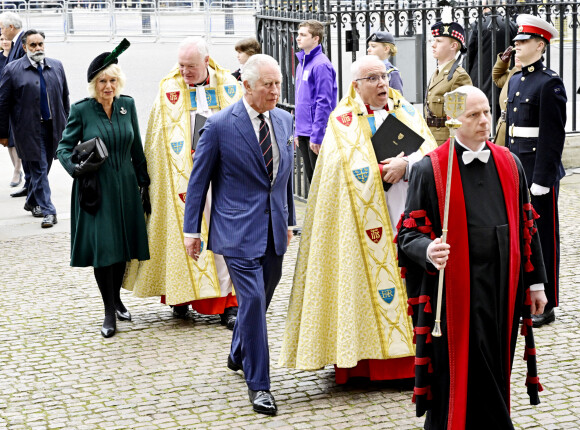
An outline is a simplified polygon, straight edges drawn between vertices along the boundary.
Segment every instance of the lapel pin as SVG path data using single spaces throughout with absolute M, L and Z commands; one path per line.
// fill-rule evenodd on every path
M 120 114 L 125 115 L 127 112 L 127 110 L 123 107 L 121 107 L 120 110 Z

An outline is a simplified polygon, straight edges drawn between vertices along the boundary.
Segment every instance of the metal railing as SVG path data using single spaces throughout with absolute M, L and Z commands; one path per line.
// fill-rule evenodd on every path
M 374 31 L 383 30 L 391 32 L 395 37 L 397 44 L 405 47 L 394 57 L 403 77 L 405 97 L 411 102 L 422 105 L 428 79 L 435 66 L 429 50 L 430 26 L 439 20 L 442 11 L 437 1 L 423 0 L 414 1 L 398 0 L 265 0 L 257 16 L 257 32 L 265 53 L 271 55 L 280 62 L 283 79 L 280 106 L 292 112 L 294 108 L 294 92 L 296 39 L 299 23 L 307 19 L 316 19 L 327 24 L 323 44 L 324 51 L 331 60 L 337 71 L 339 99 L 343 97 L 350 83 L 350 64 L 366 52 L 366 40 Z M 544 62 L 563 78 L 568 97 L 568 109 L 567 132 L 576 132 L 579 128 L 578 123 L 576 90 L 578 86 L 578 9 L 580 1 L 543 0 L 529 1 L 511 0 L 507 2 L 496 0 L 494 4 L 484 5 L 479 1 L 457 1 L 452 11 L 454 19 L 463 25 L 469 35 L 471 29 L 476 29 L 480 35 L 487 24 L 496 30 L 502 25 L 506 28 L 519 14 L 530 13 L 538 16 L 555 26 L 561 35 L 548 46 Z M 483 43 L 490 44 L 493 49 L 510 42 L 509 35 L 505 35 L 503 40 L 499 40 L 497 31 L 491 31 L 489 40 L 478 40 L 476 45 L 480 53 Z M 479 78 L 492 73 L 486 67 L 486 62 L 480 60 L 474 72 Z M 499 90 L 492 84 L 492 105 L 495 120 Z M 296 193 L 303 198 L 307 197 L 308 186 L 295 187 Z M 496 60 L 496 52 L 488 59 L 492 67 Z M 296 185 L 306 183 L 303 177 L 296 177 Z M 470 67 L 466 58 L 465 68 Z M 302 159 L 297 155 L 297 163 Z
M 53 40 L 63 40 L 89 38 L 105 39 L 109 40 L 122 37 L 140 37 L 153 40 L 199 35 L 205 37 L 213 43 L 218 43 L 226 38 L 233 37 L 241 38 L 255 35 L 255 15 L 258 9 L 257 0 L 132 0 L 28 0 L 15 0 L 0 2 L 0 12 L 9 11 L 18 13 L 23 20 L 24 28 L 40 28 Z

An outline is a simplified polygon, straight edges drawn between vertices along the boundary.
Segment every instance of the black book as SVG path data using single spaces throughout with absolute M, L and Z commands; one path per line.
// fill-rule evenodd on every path
M 395 157 L 402 152 L 407 156 L 418 150 L 425 139 L 418 134 L 391 114 L 389 114 L 386 119 L 372 137 L 371 141 L 373 145 L 378 163 L 389 158 Z M 383 187 L 386 192 L 392 184 L 383 182 Z
M 196 150 L 197 144 L 199 140 L 200 136 L 200 131 L 203 127 L 204 126 L 207 119 L 206 117 L 200 114 L 196 114 L 195 117 L 194 130 L 192 144 L 192 150 Z

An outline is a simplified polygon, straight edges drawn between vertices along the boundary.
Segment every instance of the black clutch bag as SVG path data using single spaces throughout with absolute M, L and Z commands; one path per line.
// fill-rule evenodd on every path
M 100 137 L 96 137 L 79 144 L 74 147 L 71 157 L 71 161 L 76 164 L 84 163 L 92 154 L 94 154 L 91 159 L 90 162 L 99 166 L 108 158 L 108 151 L 104 143 Z

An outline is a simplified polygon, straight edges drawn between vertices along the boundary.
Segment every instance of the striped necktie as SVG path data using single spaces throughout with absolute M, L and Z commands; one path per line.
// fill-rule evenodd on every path
M 259 114 L 257 119 L 260 119 L 260 124 L 259 135 L 260 145 L 269 177 L 271 182 L 273 178 L 273 162 L 272 143 L 270 135 L 270 131 L 268 125 L 265 121 L 265 118 L 263 114 Z

